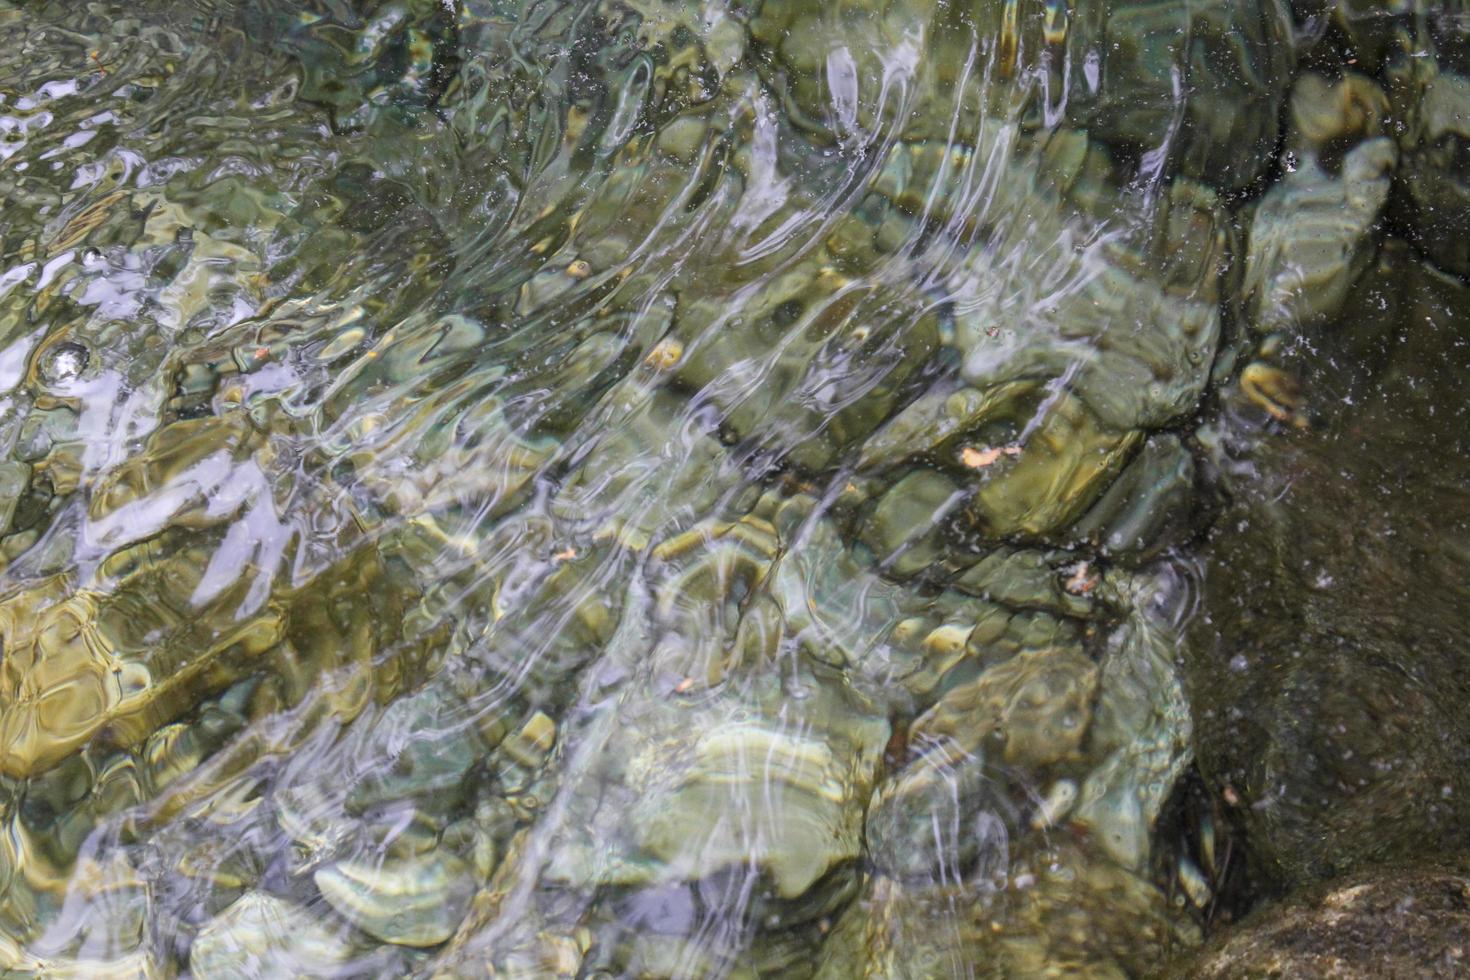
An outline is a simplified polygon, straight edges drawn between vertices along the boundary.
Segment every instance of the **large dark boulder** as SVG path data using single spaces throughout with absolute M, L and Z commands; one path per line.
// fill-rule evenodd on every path
M 1227 412 L 1210 442 L 1228 501 L 1206 547 L 1202 610 L 1191 631 L 1185 663 L 1200 769 L 1222 805 L 1242 823 L 1256 872 L 1281 890 L 1364 868 L 1470 846 L 1470 483 L 1470 418 L 1464 386 L 1470 377 L 1470 291 L 1392 245 L 1350 298 L 1340 324 L 1280 355 L 1280 367 L 1302 379 L 1304 427 L 1253 427 L 1248 398 Z

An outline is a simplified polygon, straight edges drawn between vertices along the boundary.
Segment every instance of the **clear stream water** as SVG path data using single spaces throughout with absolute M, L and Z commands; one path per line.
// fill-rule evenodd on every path
M 1338 446 L 1407 405 L 1450 468 L 1429 537 L 1464 540 L 1459 401 L 1469 237 L 1470 41 L 1458 6 L 1233 0 L 602 0 L 155 0 L 5 3 L 0 23 L 0 975 L 61 977 L 498 976 L 1143 976 L 1177 962 L 1252 904 L 1295 883 L 1292 848 L 1249 822 L 1266 777 L 1239 775 L 1211 748 L 1248 744 L 1217 723 L 1308 715 L 1229 685 L 1266 661 L 1269 628 L 1222 612 L 1272 575 L 1249 564 L 1293 535 L 1291 485 L 1315 471 L 1278 447 Z M 1365 475 L 1323 506 L 1381 536 L 1374 483 Z M 1221 528 L 1268 527 L 1252 504 L 1288 507 L 1285 529 L 1220 545 Z M 1230 642 L 1201 654 L 1190 630 L 1208 621 Z M 1343 582 L 1327 557 L 1300 594 Z M 1310 597 L 1275 624 L 1316 622 Z M 1393 368 L 1403 337 L 1421 370 Z M 1338 804 L 1302 795 L 1309 821 Z M 1431 610 L 1455 633 L 1455 601 Z M 1415 591 L 1389 575 L 1382 596 Z

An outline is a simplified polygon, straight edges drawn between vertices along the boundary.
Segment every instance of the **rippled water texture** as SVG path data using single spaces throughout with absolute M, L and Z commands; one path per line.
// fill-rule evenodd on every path
M 1341 780 L 1289 754 L 1307 735 L 1230 727 L 1306 715 L 1335 681 L 1289 651 L 1314 629 L 1443 585 L 1461 570 L 1352 580 L 1385 603 L 1311 604 L 1355 573 L 1332 529 L 1400 527 L 1432 553 L 1438 535 L 1360 488 L 1410 478 L 1453 537 L 1464 531 L 1463 315 L 1470 262 L 1470 44 L 1460 8 L 1322 0 L 600 0 L 4 0 L 0 29 L 0 974 L 57 977 L 507 976 L 749 977 L 1139 976 L 1187 953 L 1254 900 L 1360 863 L 1311 827 Z M 1276 541 L 1332 553 L 1279 588 Z M 1341 520 L 1294 524 L 1301 478 Z M 1434 798 L 1440 777 L 1402 769 L 1397 798 Z M 1462 643 L 1460 591 L 1425 613 Z M 1357 405 L 1409 406 L 1383 438 Z M 1269 795 L 1299 774 L 1321 795 Z M 1424 772 L 1470 772 L 1452 749 Z M 1388 367 L 1403 338 L 1420 374 Z M 1189 654 L 1188 631 L 1225 623 Z

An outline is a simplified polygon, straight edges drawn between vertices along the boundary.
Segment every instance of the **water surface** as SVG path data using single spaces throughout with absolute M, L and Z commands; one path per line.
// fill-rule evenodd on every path
M 843 2 L 181 0 L 0 5 L 0 878 L 0 970 L 23 976 L 1132 976 L 1158 969 L 1271 888 L 1245 870 L 1217 801 L 1245 791 L 1193 765 L 1202 691 L 1182 638 L 1244 557 L 1217 562 L 1218 515 L 1236 500 L 1281 499 L 1248 460 L 1257 446 L 1358 432 L 1323 400 L 1398 391 L 1390 338 L 1417 325 L 1416 296 L 1434 297 L 1437 337 L 1462 337 L 1469 51 L 1455 10 L 1229 2 Z M 1393 281 L 1416 284 L 1377 320 L 1362 317 Z M 1332 507 L 1356 513 L 1366 476 Z

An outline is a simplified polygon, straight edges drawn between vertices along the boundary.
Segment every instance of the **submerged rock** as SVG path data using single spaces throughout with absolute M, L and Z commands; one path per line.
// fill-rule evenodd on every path
M 1397 85 L 1397 110 L 1402 120 L 1400 142 L 1404 155 L 1402 188 L 1411 207 L 1415 236 L 1428 255 L 1445 270 L 1461 276 L 1470 275 L 1470 162 L 1464 150 L 1470 138 L 1470 77 L 1464 73 L 1470 65 L 1461 64 L 1458 71 L 1449 70 L 1441 44 L 1441 61 L 1420 56 L 1406 57 L 1391 70 Z M 1463 46 L 1463 25 L 1450 35 Z
M 344 861 L 315 871 L 314 880 L 327 902 L 348 921 L 383 942 L 414 947 L 433 946 L 449 938 L 461 919 L 473 885 L 468 864 L 447 853 L 431 852 L 415 857 L 380 862 Z
M 343 973 L 357 951 L 346 937 L 323 926 L 309 910 L 269 894 L 252 890 L 207 923 L 193 943 L 189 960 L 191 973 L 200 980 L 239 980 L 268 975 L 288 975 L 306 977 L 336 976 Z
M 822 980 L 843 980 L 854 977 L 929 980 L 958 976 L 997 978 L 1056 975 L 1119 978 L 1144 975 L 1161 965 L 1172 950 L 1197 943 L 1197 930 L 1172 912 L 1164 893 L 1142 877 L 1061 840 L 1018 848 L 1018 854 L 1006 855 L 1002 839 L 985 874 L 963 884 L 911 886 L 881 876 L 870 879 L 864 897 L 852 904 L 835 924 L 822 950 L 816 976 Z
M 1371 261 L 1377 231 L 1399 155 L 1392 140 L 1382 135 L 1382 118 L 1388 111 L 1388 99 L 1374 82 L 1353 73 L 1333 85 L 1315 73 L 1305 73 L 1293 89 L 1285 173 L 1257 206 L 1250 228 L 1243 288 L 1250 302 L 1251 324 L 1260 333 L 1311 327 L 1338 314 L 1354 282 Z

